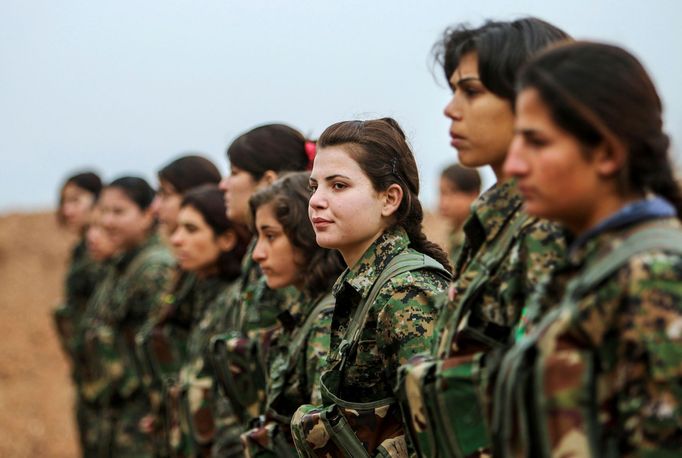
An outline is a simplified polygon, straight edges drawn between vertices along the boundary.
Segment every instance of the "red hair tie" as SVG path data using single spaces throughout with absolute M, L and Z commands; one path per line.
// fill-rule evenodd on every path
M 308 159 L 308 163 L 306 169 L 307 170 L 311 170 L 313 165 L 314 160 L 316 155 L 316 143 L 312 141 L 308 140 L 306 141 L 305 142 L 305 152 Z

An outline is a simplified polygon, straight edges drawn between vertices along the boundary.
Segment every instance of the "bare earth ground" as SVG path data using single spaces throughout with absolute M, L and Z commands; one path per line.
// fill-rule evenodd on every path
M 53 215 L 48 213 L 12 214 L 0 216 L 0 447 L 0 457 L 73 457 L 79 454 L 72 414 L 73 395 L 68 374 L 68 365 L 61 352 L 52 324 L 51 311 L 60 301 L 62 284 L 71 243 L 75 240 L 56 226 Z M 443 243 L 448 231 L 442 221 L 435 217 L 427 215 L 424 229 L 432 240 Z

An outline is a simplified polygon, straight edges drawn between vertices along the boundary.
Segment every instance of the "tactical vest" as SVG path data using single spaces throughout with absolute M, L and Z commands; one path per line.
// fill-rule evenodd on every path
M 473 279 L 459 300 L 460 306 L 448 323 L 450 340 L 440 346 L 450 349 L 454 341 L 459 347 L 458 355 L 440 360 L 433 356 L 419 354 L 399 369 L 397 391 L 402 412 L 413 444 L 420 457 L 465 457 L 490 447 L 490 439 L 485 418 L 486 403 L 484 399 L 487 380 L 483 358 L 491 350 L 505 345 L 512 330 L 480 319 L 475 307 L 485 286 L 506 258 L 520 235 L 523 228 L 535 221 L 518 210 L 512 220 L 486 251 L 479 252 L 469 263 L 481 274 Z
M 545 395 L 544 368 L 551 367 L 553 351 L 543 353 L 542 348 L 558 349 L 560 335 L 575 325 L 578 318 L 580 302 L 622 267 L 635 255 L 653 250 L 663 250 L 682 255 L 682 232 L 676 229 L 652 226 L 642 229 L 624 239 L 620 245 L 585 269 L 569 282 L 559 306 L 546 314 L 531 333 L 521 337 L 506 355 L 500 367 L 498 382 L 495 387 L 492 427 L 495 432 L 494 438 L 495 456 L 519 456 L 518 449 L 525 449 L 525 456 L 549 456 L 553 454 L 547 420 L 551 415 L 552 406 L 556 399 L 550 401 Z M 587 436 L 580 455 L 615 457 L 621 455 L 616 444 L 601 444 L 596 381 L 597 358 L 594 352 L 587 348 L 575 348 L 562 349 L 570 352 L 571 369 L 561 366 L 566 371 L 566 379 L 580 378 L 585 396 L 575 407 L 586 421 Z M 560 373 L 555 370 L 553 377 L 561 379 Z M 582 367 L 582 374 L 576 372 L 575 367 Z
M 441 264 L 428 256 L 412 250 L 405 250 L 394 257 L 377 278 L 364 301 L 359 304 L 351 319 L 338 348 L 331 352 L 327 361 L 329 369 L 321 375 L 322 407 L 307 405 L 301 406 L 294 415 L 291 425 L 293 438 L 300 455 L 310 457 L 316 456 L 357 458 L 374 456 L 387 457 L 407 456 L 407 449 L 404 436 L 404 428 L 396 401 L 393 397 L 366 403 L 351 402 L 341 399 L 337 395 L 344 372 L 343 367 L 348 357 L 355 351 L 372 306 L 382 288 L 394 277 L 410 271 L 429 269 L 441 274 L 449 280 L 450 275 Z
M 290 351 L 285 355 L 278 355 L 270 365 L 267 395 L 266 413 L 264 418 L 259 418 L 252 428 L 241 436 L 245 456 L 250 457 L 263 456 L 292 457 L 297 456 L 291 437 L 290 425 L 291 415 L 278 412 L 274 406 L 284 393 L 285 385 L 295 369 L 300 354 L 305 351 L 306 339 L 317 317 L 324 311 L 328 311 L 334 307 L 335 299 L 332 294 L 328 293 L 317 302 L 301 326 L 296 332 L 289 346 Z

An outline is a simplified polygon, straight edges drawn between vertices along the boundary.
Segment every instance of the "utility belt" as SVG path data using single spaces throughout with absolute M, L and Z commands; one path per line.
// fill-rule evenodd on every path
M 429 269 L 438 272 L 449 278 L 449 274 L 438 262 L 423 254 L 410 250 L 405 250 L 394 257 L 378 277 L 364 301 L 357 308 L 350 320 L 349 325 L 338 348 L 331 352 L 328 361 L 330 369 L 323 373 L 320 380 L 323 406 L 303 405 L 295 412 L 291 422 L 294 441 L 299 453 L 308 457 L 356 458 L 371 457 L 408 457 L 408 452 L 400 410 L 396 399 L 389 397 L 371 402 L 350 402 L 337 396 L 344 374 L 343 367 L 347 358 L 355 351 L 371 307 L 383 286 L 393 277 L 412 270 Z

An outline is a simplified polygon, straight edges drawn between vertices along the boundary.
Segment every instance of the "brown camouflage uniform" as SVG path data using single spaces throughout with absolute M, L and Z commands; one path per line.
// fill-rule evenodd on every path
M 139 420 L 149 412 L 148 400 L 142 389 L 140 364 L 135 351 L 135 336 L 148 317 L 150 309 L 159 302 L 161 296 L 168 286 L 175 262 L 173 258 L 156 235 L 152 235 L 141 245 L 114 258 L 105 277 L 101 282 L 87 308 L 82 324 L 85 335 L 86 373 L 80 394 L 89 402 L 98 406 L 104 413 L 98 424 L 99 432 L 98 438 L 99 456 L 152 456 L 153 450 L 150 438 L 139 430 Z
M 682 456 L 682 254 L 663 249 L 648 249 L 635 255 L 584 295 L 562 304 L 566 285 L 622 243 L 625 237 L 651 226 L 672 228 L 682 233 L 679 221 L 670 217 L 662 219 L 645 219 L 619 227 L 614 227 L 595 233 L 573 246 L 565 266 L 557 271 L 541 297 L 531 301 L 519 330 L 516 345 L 506 354 L 495 391 L 496 456 Z M 563 305 L 546 314 L 547 304 Z

